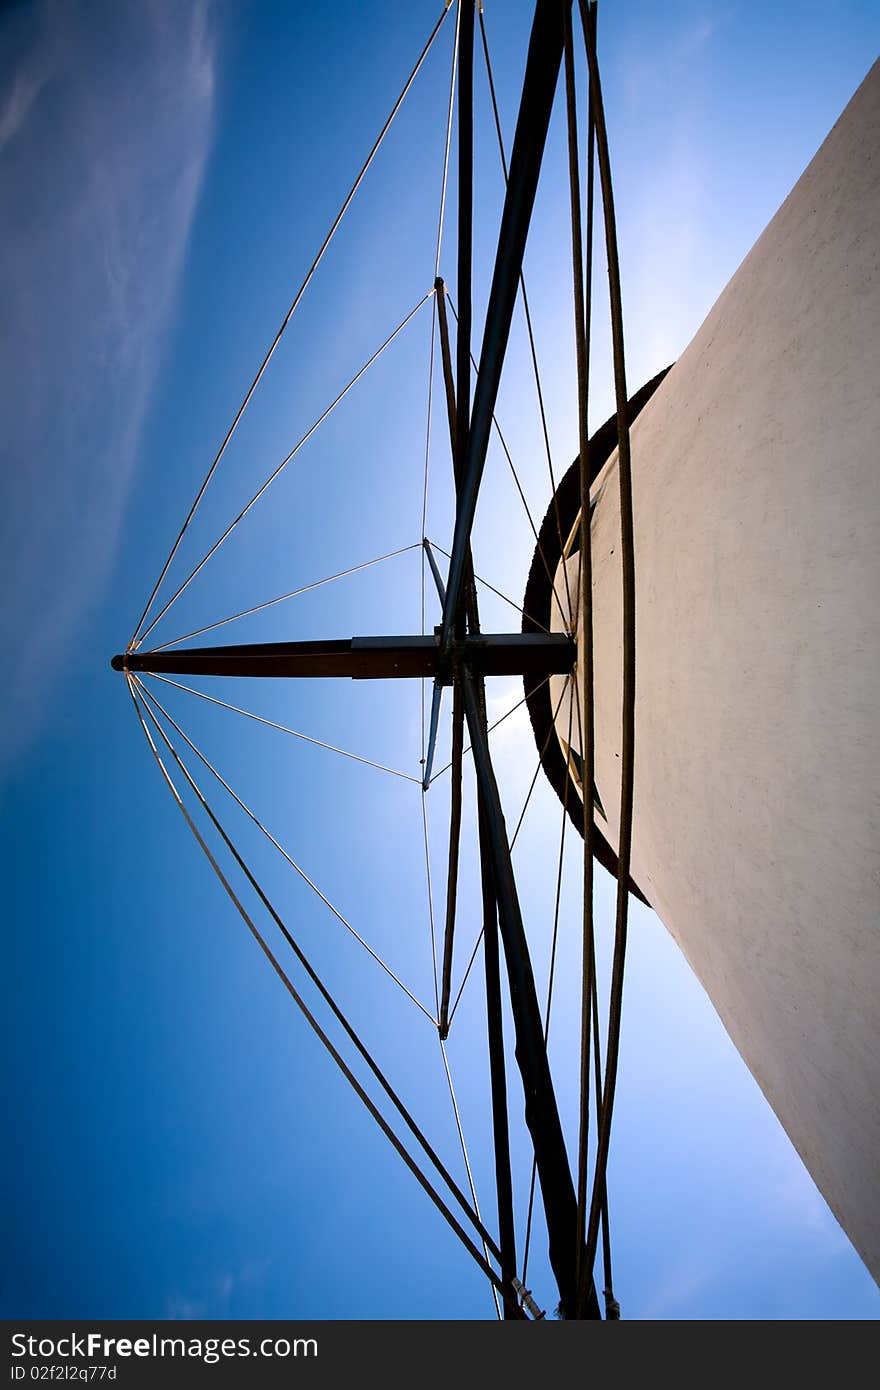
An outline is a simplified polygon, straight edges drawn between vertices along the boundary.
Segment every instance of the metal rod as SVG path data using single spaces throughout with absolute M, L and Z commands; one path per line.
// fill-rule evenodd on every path
M 441 980 L 441 994 L 439 1014 L 439 1028 L 441 1040 L 445 1040 L 449 1032 L 449 1013 L 457 891 L 462 807 L 462 776 L 464 733 L 464 713 L 460 680 L 456 680 L 453 690 L 451 797 L 451 809 L 447 885 L 446 914 Z
M 428 746 L 425 758 L 422 786 L 423 790 L 427 790 L 430 781 L 435 751 L 442 694 L 442 684 L 436 680 L 433 689 Z
M 436 561 L 430 541 L 426 537 L 423 540 L 423 547 L 427 555 L 434 580 L 442 604 L 445 598 L 445 586 Z
M 479 790 L 483 800 L 505 955 L 516 1036 L 515 1054 L 522 1078 L 525 1097 L 525 1117 L 535 1151 L 548 1232 L 550 1261 L 559 1289 L 563 1313 L 569 1318 L 576 1314 L 575 1244 L 576 1212 L 575 1192 L 550 1072 L 535 984 L 512 866 L 501 804 L 473 681 L 466 667 L 461 675 L 465 709 L 475 762 Z M 600 1316 L 594 1290 L 586 1316 Z
M 441 357 L 447 405 L 450 438 L 454 460 L 456 456 L 456 414 L 455 391 L 452 364 L 445 288 L 445 282 L 438 276 L 435 286 L 441 349 Z
M 459 609 L 468 547 L 515 302 L 526 242 L 564 45 L 560 0 L 538 0 L 534 17 L 487 313 L 479 368 L 462 473 L 448 581 L 441 640 L 445 649 L 450 644 Z
M 446 395 L 454 478 L 457 496 L 460 490 L 462 459 L 456 445 L 458 434 L 455 386 L 453 374 L 446 301 L 445 284 L 438 276 L 435 286 L 438 309 L 438 323 L 440 332 L 441 354 Z M 463 587 L 468 628 L 473 633 L 479 632 L 480 624 L 471 550 L 468 542 L 465 564 Z M 445 586 L 441 593 L 441 604 L 445 605 Z M 469 353 L 470 365 L 474 366 L 473 355 Z M 462 633 L 460 624 L 456 635 Z

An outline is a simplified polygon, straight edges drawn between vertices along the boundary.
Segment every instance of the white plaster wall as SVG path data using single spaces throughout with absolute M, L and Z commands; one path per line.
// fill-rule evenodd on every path
M 703 983 L 730 1034 L 832 1208 L 876 1278 L 880 1275 L 880 754 L 877 714 L 880 690 L 880 70 L 876 65 L 797 185 L 717 302 L 698 334 L 638 419 L 632 433 L 637 587 L 637 711 L 633 873 Z M 597 482 L 593 528 L 597 747 L 597 785 L 609 819 L 605 832 L 616 847 L 619 798 L 622 622 L 617 455 Z M 563 708 L 556 725 L 567 736 L 568 712 Z

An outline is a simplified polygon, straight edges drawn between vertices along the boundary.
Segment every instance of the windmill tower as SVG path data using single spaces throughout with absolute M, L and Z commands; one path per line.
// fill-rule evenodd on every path
M 636 742 L 632 877 L 677 941 L 816 1183 L 875 1277 L 880 1278 L 880 1009 L 880 825 L 877 701 L 880 684 L 880 160 L 880 67 L 877 63 L 672 370 L 633 400 L 631 438 L 636 568 Z M 595 739 L 596 830 L 614 855 L 620 809 L 622 581 L 616 431 L 607 427 L 594 440 L 591 506 Z M 561 486 L 540 537 L 546 553 L 558 532 L 553 509 L 562 513 L 563 554 L 557 544 L 553 588 L 536 554 L 524 608 L 556 629 L 577 605 L 579 495 L 573 474 Z M 568 693 L 556 676 L 531 706 L 539 748 L 553 708 L 557 736 L 544 758 L 549 777 L 578 801 L 581 740 Z M 579 651 L 589 638 L 578 620 Z

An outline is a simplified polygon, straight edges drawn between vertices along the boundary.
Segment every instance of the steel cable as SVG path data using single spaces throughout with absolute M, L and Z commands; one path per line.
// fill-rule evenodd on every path
M 403 992 L 419 1009 L 432 1025 L 436 1026 L 436 1019 L 357 931 L 339 910 L 263 824 L 253 811 L 237 794 L 210 761 L 193 743 L 161 703 L 135 674 L 134 679 L 139 690 L 160 712 L 241 809 L 320 900 Z
M 269 476 L 183 581 L 144 631 L 132 649 L 137 650 L 169 610 L 252 508 L 336 407 L 409 323 L 421 308 L 435 293 L 433 286 L 419 301 L 361 367 Z
M 164 779 L 196 840 L 223 887 L 278 976 L 308 1022 L 370 1113 L 479 1266 L 502 1295 L 510 1297 L 509 1292 L 410 1155 L 306 1005 L 226 878 L 187 810 L 182 798 L 164 764 L 143 716 L 130 678 L 128 685 L 137 716 Z M 393 1089 L 306 959 L 213 812 L 159 724 L 145 703 L 147 713 L 219 834 L 328 1005 L 360 1053 L 461 1207 L 496 1259 L 501 1259 L 497 1246 Z
M 230 623 L 255 614 L 281 603 L 371 567 L 417 548 L 421 542 L 416 542 L 410 545 L 396 549 L 372 560 L 367 561 L 311 583 L 214 622 L 156 646 L 152 651 L 166 651 L 191 639 Z
M 444 8 L 435 25 L 382 129 L 358 174 L 273 340 L 254 379 L 245 396 L 209 469 L 166 560 L 129 642 L 128 647 L 132 649 L 188 527 L 199 505 L 207 487 L 278 345 L 283 334 L 377 152 L 430 49 L 451 6 L 452 0 L 445 0 Z

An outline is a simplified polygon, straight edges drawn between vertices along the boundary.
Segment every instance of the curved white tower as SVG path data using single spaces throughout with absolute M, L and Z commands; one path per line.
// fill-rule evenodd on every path
M 637 679 L 633 878 L 676 939 L 824 1196 L 876 1278 L 880 1271 L 880 737 L 880 79 L 878 64 L 863 84 L 792 192 L 718 300 L 698 334 L 642 410 L 632 428 L 637 604 Z M 614 849 L 619 815 L 622 605 L 616 451 L 595 480 L 592 522 L 597 790 L 606 814 L 595 822 Z M 563 704 L 556 722 L 560 741 L 569 734 L 569 710 Z M 576 594 L 577 555 L 569 555 L 572 594 Z M 564 606 L 566 588 L 559 569 L 554 587 Z M 562 533 L 577 522 L 569 507 Z

